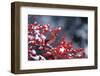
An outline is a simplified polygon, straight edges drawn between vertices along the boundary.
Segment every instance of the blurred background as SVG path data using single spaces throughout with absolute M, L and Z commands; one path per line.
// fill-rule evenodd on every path
M 65 33 L 66 35 L 66 40 L 67 42 L 72 41 L 73 47 L 76 48 L 80 47 L 85 49 L 85 53 L 88 54 L 88 49 L 87 51 L 88 47 L 88 17 L 80 17 L 66 16 L 55 16 L 41 15 L 28 15 L 28 22 L 29 24 L 32 23 L 36 22 L 40 24 L 41 25 L 45 24 L 49 24 L 51 29 L 59 26 L 62 28 L 61 32 L 59 32 L 59 34 L 55 42 L 57 43 L 59 41 L 60 37 L 64 35 Z

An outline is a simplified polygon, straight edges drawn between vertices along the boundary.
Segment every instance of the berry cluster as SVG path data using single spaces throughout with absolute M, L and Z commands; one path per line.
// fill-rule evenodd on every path
M 49 24 L 41 25 L 36 22 L 35 22 L 31 24 L 28 24 L 28 60 L 48 60 L 63 59 L 68 59 L 79 58 L 83 58 L 85 57 L 85 53 L 83 48 L 78 48 L 74 49 L 72 45 L 72 42 L 68 42 L 67 44 L 65 37 L 67 36 L 62 36 L 57 45 L 55 46 L 52 45 L 55 41 L 57 37 L 59 32 L 61 31 L 61 27 L 50 28 Z M 49 32 L 49 36 L 48 34 Z

